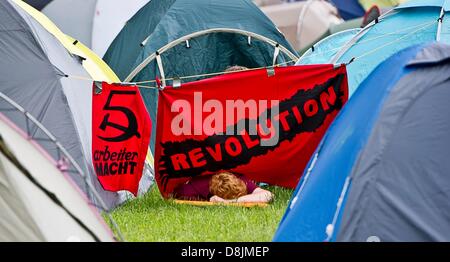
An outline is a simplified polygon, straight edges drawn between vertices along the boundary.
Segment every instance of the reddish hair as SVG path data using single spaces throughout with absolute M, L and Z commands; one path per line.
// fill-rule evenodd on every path
M 224 199 L 235 199 L 239 197 L 247 194 L 247 187 L 244 181 L 239 178 L 233 174 L 228 172 L 220 172 L 214 175 L 213 175 L 209 183 L 209 187 L 211 194 L 218 196 Z

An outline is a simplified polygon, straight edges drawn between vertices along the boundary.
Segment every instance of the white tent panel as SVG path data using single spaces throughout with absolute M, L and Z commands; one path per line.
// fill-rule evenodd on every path
M 103 56 L 106 52 L 109 46 L 125 25 L 128 20 L 150 0 L 97 0 L 97 3 L 93 19 L 92 40 L 92 50 L 100 56 Z
M 322 0 L 308 0 L 310 1 L 305 1 L 290 3 L 285 3 L 276 5 L 262 6 L 261 9 L 274 23 L 285 36 L 287 39 L 296 50 L 300 50 L 313 43 L 316 41 L 333 25 L 342 23 L 343 21 L 339 16 L 336 8 L 326 1 Z
M 96 236 L 97 240 L 104 241 L 113 241 L 114 239 L 110 231 L 101 218 L 94 207 L 89 205 L 82 193 L 78 191 L 76 186 L 72 184 L 70 178 L 59 170 L 51 157 L 47 157 L 45 151 L 40 148 L 35 142 L 27 140 L 14 129 L 4 122 L 0 120 L 0 128 L 1 136 L 11 153 L 36 181 L 40 185 L 48 191 L 53 193 L 66 209 L 84 225 L 89 229 L 87 230 L 83 227 L 61 207 L 54 202 L 47 194 L 27 177 L 17 166 L 3 155 L 0 158 L 3 164 L 3 167 L 10 183 L 21 198 L 29 213 L 29 217 L 31 217 L 43 235 L 46 241 L 91 241 L 96 240 L 92 235 Z
M 97 0 L 52 0 L 42 11 L 45 15 L 51 19 L 65 34 L 69 35 L 78 40 L 90 48 L 92 44 L 92 31 L 94 12 Z

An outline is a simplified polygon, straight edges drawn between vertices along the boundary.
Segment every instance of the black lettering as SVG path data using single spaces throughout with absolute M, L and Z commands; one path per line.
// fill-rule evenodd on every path
M 205 172 L 216 172 L 222 170 L 229 170 L 249 163 L 253 157 L 264 155 L 278 147 L 284 141 L 292 141 L 297 135 L 308 132 L 314 132 L 322 126 L 328 115 L 336 112 L 341 109 L 347 99 L 347 91 L 342 84 L 345 78 L 343 73 L 330 79 L 324 83 L 308 89 L 300 89 L 291 97 L 281 101 L 278 105 L 282 120 L 278 121 L 281 125 L 278 135 L 279 141 L 277 145 L 261 147 L 256 144 L 262 137 L 269 134 L 261 134 L 261 132 L 249 139 L 250 127 L 257 127 L 261 117 L 271 115 L 271 108 L 263 112 L 258 119 L 242 119 L 232 127 L 226 129 L 235 130 L 237 135 L 213 135 L 201 140 L 188 139 L 174 142 L 170 141 L 162 143 L 162 150 L 157 175 L 164 187 L 171 178 L 188 177 L 199 175 Z M 188 161 L 188 153 L 196 148 L 201 148 L 204 155 L 205 165 L 194 167 Z M 267 122 L 277 121 L 268 117 Z M 238 127 L 245 127 L 245 130 L 238 130 Z M 256 128 L 257 132 L 261 130 Z
M 130 174 L 134 174 L 134 169 L 137 165 L 137 163 L 135 162 L 129 162 L 130 168 Z
M 110 174 L 113 175 L 117 174 L 117 168 L 118 164 L 116 162 L 112 162 L 114 163 L 111 163 L 109 167 L 110 171 Z
M 96 162 L 94 163 L 95 167 L 96 173 L 98 176 L 102 176 L 103 174 L 103 166 L 101 162 L 100 163 Z
M 128 162 L 121 162 L 119 163 L 118 172 L 117 171 L 118 175 L 122 175 L 127 173 L 128 169 Z
M 103 174 L 104 175 L 109 175 L 109 167 L 107 163 L 104 163 Z

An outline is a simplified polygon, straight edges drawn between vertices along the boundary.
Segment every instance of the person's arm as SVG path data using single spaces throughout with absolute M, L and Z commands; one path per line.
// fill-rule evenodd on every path
M 217 196 L 214 196 L 210 198 L 210 202 L 214 202 L 233 203 L 245 203 L 249 202 L 254 203 L 267 203 L 271 201 L 273 197 L 273 195 L 271 192 L 258 187 L 250 194 L 242 196 L 236 199 L 224 199 Z
M 273 197 L 273 194 L 269 191 L 258 187 L 250 194 L 242 196 L 237 199 L 236 198 L 236 202 L 241 203 L 250 202 L 267 203 L 271 201 Z

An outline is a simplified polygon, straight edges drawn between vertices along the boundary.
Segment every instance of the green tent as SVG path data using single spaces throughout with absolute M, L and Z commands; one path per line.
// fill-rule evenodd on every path
M 103 58 L 123 81 L 139 82 L 153 80 L 157 77 L 166 83 L 165 79 L 210 73 L 223 72 L 228 66 L 237 65 L 251 68 L 269 66 L 296 60 L 297 54 L 277 28 L 253 2 L 248 0 L 152 0 L 142 8 L 130 19 L 111 45 Z M 156 117 L 157 90 L 142 87 L 141 91 L 151 117 L 154 124 Z M 183 78 L 183 82 L 193 81 L 201 78 Z

